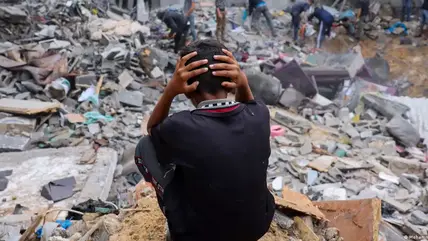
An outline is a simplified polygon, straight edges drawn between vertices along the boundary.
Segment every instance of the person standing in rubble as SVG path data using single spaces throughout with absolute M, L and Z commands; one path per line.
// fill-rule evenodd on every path
M 404 21 L 409 22 L 411 17 L 412 7 L 412 0 L 402 0 L 402 10 L 401 21 L 404 22 Z
M 271 31 L 273 37 L 277 36 L 275 31 L 274 28 L 272 20 L 272 16 L 269 10 L 265 1 L 261 0 L 249 0 L 249 4 L 248 15 L 250 16 L 253 14 L 251 22 L 252 22 L 252 27 L 258 34 L 260 31 L 259 24 L 260 20 L 260 16 L 263 14 Z
M 270 153 L 270 118 L 269 111 L 265 104 L 254 99 L 246 76 L 241 70 L 238 62 L 224 45 L 215 40 L 201 40 L 191 43 L 182 50 L 173 75 L 153 111 L 147 124 L 148 136 L 143 137 L 136 147 L 135 160 L 137 166 L 146 181 L 152 183 L 155 188 L 160 207 L 167 219 L 170 236 L 167 240 L 178 241 L 258 241 L 268 230 L 273 218 L 275 207 L 274 199 L 267 186 L 267 170 Z M 191 100 L 196 109 L 173 114 L 169 117 L 169 110 L 175 97 L 182 94 Z M 231 90 L 235 90 L 235 100 L 226 98 Z
M 369 13 L 369 8 L 370 4 L 369 0 L 359 0 L 357 4 L 357 7 L 358 9 L 356 14 L 358 27 L 358 33 L 355 37 L 360 40 L 363 36 L 364 32 L 364 23 L 368 21 Z
M 169 34 L 168 37 L 170 38 L 174 38 L 174 52 L 176 53 L 185 45 L 185 41 L 187 36 L 188 29 L 187 22 L 184 16 L 181 12 L 182 11 L 171 10 L 173 9 L 169 9 L 161 11 L 157 12 L 157 17 L 164 22 L 167 26 L 167 27 L 171 29 Z
M 225 30 L 227 21 L 226 16 L 227 18 L 226 5 L 226 0 L 215 0 L 216 14 L 216 23 L 217 21 L 216 29 L 216 37 L 219 42 L 222 42 L 227 43 L 228 41 L 225 37 Z
M 292 17 L 293 33 L 293 40 L 296 42 L 298 39 L 298 35 L 300 27 L 301 18 L 301 14 L 309 10 L 311 3 L 311 1 L 307 2 L 305 1 L 303 2 L 296 2 L 296 3 L 292 5 L 291 9 L 289 10 Z
M 428 0 L 424 0 L 424 1 L 421 7 L 421 15 L 420 30 L 418 34 L 419 37 L 422 36 L 424 27 L 428 22 Z
M 320 49 L 325 36 L 330 36 L 331 30 L 331 28 L 334 22 L 334 16 L 331 14 L 326 10 L 321 7 L 316 7 L 313 13 L 308 17 L 308 21 L 312 21 L 313 17 L 316 17 L 319 21 L 319 35 L 318 33 L 316 48 Z
M 197 38 L 196 31 L 195 22 L 195 18 L 194 11 L 196 7 L 197 0 L 185 0 L 184 3 L 183 9 L 185 16 L 187 20 L 190 24 L 190 31 L 194 42 Z

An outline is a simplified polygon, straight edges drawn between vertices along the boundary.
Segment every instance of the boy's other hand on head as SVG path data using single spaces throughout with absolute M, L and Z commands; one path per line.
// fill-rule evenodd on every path
M 248 86 L 248 81 L 246 76 L 241 69 L 238 62 L 230 51 L 223 49 L 222 51 L 227 55 L 214 55 L 214 59 L 225 63 L 221 63 L 213 64 L 209 66 L 213 71 L 213 76 L 219 76 L 229 78 L 232 82 L 222 82 L 222 86 L 228 89 L 232 89 L 244 87 Z
M 184 94 L 192 92 L 196 90 L 199 83 L 197 81 L 188 86 L 187 82 L 189 79 L 202 74 L 208 71 L 208 68 L 197 68 L 203 65 L 208 63 L 207 59 L 196 61 L 186 65 L 185 64 L 188 60 L 197 55 L 197 52 L 195 51 L 184 56 L 178 59 L 173 77 L 165 89 L 165 93 L 175 96 L 180 94 Z

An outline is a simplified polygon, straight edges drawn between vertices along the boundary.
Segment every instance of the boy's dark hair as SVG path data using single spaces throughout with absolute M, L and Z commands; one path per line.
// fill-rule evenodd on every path
M 221 61 L 214 60 L 213 55 L 225 55 L 222 49 L 227 49 L 225 46 L 216 40 L 212 39 L 208 40 L 202 40 L 196 41 L 183 48 L 180 53 L 181 58 L 182 57 L 197 50 L 198 54 L 194 57 L 188 60 L 185 64 L 187 65 L 193 62 L 205 59 L 207 59 L 208 63 L 199 67 L 200 68 L 208 67 L 208 71 L 207 72 L 195 77 L 188 80 L 188 84 L 191 84 L 196 81 L 200 81 L 196 91 L 201 93 L 203 92 L 215 95 L 219 91 L 223 89 L 221 83 L 226 81 L 230 81 L 230 79 L 225 77 L 219 77 L 212 75 L 212 71 L 208 66 L 215 63 L 221 63 Z

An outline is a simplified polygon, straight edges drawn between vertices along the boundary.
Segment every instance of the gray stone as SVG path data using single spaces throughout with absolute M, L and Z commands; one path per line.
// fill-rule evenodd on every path
M 158 67 L 155 67 L 151 72 L 151 76 L 156 79 L 160 78 L 164 76 L 164 72 Z
M 280 82 L 277 78 L 272 77 L 252 68 L 242 70 L 247 76 L 249 85 L 255 97 L 260 99 L 264 101 L 264 103 L 269 105 L 273 105 L 277 104 L 281 96 L 281 92 L 282 86 Z
M 119 100 L 123 105 L 135 107 L 142 107 L 143 105 L 144 94 L 140 93 L 142 92 L 134 91 L 128 91 L 124 90 L 124 91 L 119 92 Z
M 143 87 L 141 90 L 144 96 L 144 100 L 143 98 L 144 103 L 153 104 L 155 104 L 157 100 L 161 94 L 159 90 L 147 87 Z
M 363 119 L 366 120 L 375 120 L 377 116 L 377 112 L 374 110 L 370 108 L 366 110 L 362 116 Z
M 346 107 L 344 107 L 339 110 L 338 115 L 339 119 L 345 123 L 349 122 L 350 121 L 350 117 L 349 116 L 350 112 L 348 108 Z
M 118 77 L 119 81 L 119 85 L 123 88 L 129 87 L 128 86 L 134 79 L 131 75 L 128 70 L 125 69 Z
M 31 138 L 26 137 L 16 136 L 0 135 L 0 152 L 17 151 L 24 151 L 27 147 L 29 143 L 30 139 Z
M 0 93 L 8 95 L 13 95 L 18 93 L 19 92 L 15 89 L 17 88 L 10 87 L 6 87 L 4 88 L 0 88 Z
M 413 211 L 410 217 L 409 222 L 416 225 L 427 225 L 428 223 L 428 215 L 419 210 L 414 210 L 416 211 Z
M 363 141 L 362 141 L 360 137 L 356 137 L 358 138 L 352 138 L 352 146 L 355 148 L 361 148 L 359 149 L 367 148 L 367 143 Z
M 367 130 L 360 133 L 360 135 L 361 139 L 365 139 L 373 136 L 373 132 L 371 130 Z
M 85 75 L 82 75 L 76 76 L 75 81 L 77 86 L 78 85 L 82 85 L 86 86 L 95 85 L 97 81 L 97 76 L 94 74 L 89 74 Z
M 29 91 L 34 94 L 36 94 L 42 92 L 43 92 L 43 88 L 40 86 L 30 81 L 24 81 L 20 83 Z
M 303 145 L 299 150 L 300 154 L 302 155 L 306 155 L 310 153 L 312 153 L 312 144 L 310 140 L 305 140 Z
M 101 131 L 100 126 L 98 123 L 91 123 L 93 124 L 89 124 L 88 127 L 89 132 L 93 135 L 94 135 L 100 132 Z
M 352 138 L 360 137 L 360 135 L 358 131 L 350 124 L 348 124 L 343 127 L 343 131 Z
M 25 23 L 27 20 L 27 16 L 26 12 L 19 8 L 14 6 L 1 6 L 0 9 L 0 19 L 4 19 L 6 22 L 13 23 Z
M 8 182 L 9 182 L 7 178 L 0 178 L 0 192 L 3 191 L 7 188 L 8 184 Z
M 389 197 L 382 196 L 378 198 L 382 199 L 381 200 L 390 205 L 400 212 L 405 213 L 409 211 L 412 207 L 413 206 L 407 203 L 402 203 L 395 200 Z
M 29 92 L 25 92 L 17 94 L 14 98 L 20 100 L 26 100 L 30 98 L 31 98 L 31 93 Z
M 297 89 L 291 88 L 286 88 L 281 95 L 279 102 L 282 106 L 287 107 L 293 108 L 297 108 L 300 104 L 306 97 L 301 93 L 296 90 Z
M 325 231 L 325 236 L 326 240 L 336 240 L 336 238 L 339 234 L 339 230 L 337 228 L 333 227 L 329 228 L 328 227 Z
M 282 213 L 278 211 L 275 211 L 274 216 L 274 220 L 281 228 L 285 229 L 289 229 L 293 226 L 294 222 L 293 219 L 290 218 Z
M 363 190 L 366 188 L 366 184 L 365 184 L 360 181 L 353 179 L 347 179 L 343 185 L 346 189 L 351 191 L 352 192 L 356 195 L 357 195 Z
M 404 176 L 400 176 L 399 179 L 400 184 L 410 192 L 414 191 L 413 190 L 413 187 L 411 182 L 405 177 Z
M 340 119 L 339 119 L 335 117 L 330 113 L 327 113 L 324 115 L 325 123 L 326 126 L 335 128 L 339 127 L 340 123 Z
M 35 127 L 36 127 L 36 119 L 21 117 L 13 116 L 8 117 L 0 118 L 0 134 L 6 134 L 6 132 L 8 132 L 12 130 L 18 130 L 17 134 L 20 133 L 26 132 L 27 133 L 31 133 L 33 132 Z

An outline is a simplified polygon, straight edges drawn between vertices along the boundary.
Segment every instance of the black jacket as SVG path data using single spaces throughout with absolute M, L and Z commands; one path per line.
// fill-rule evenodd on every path
M 175 33 L 180 32 L 184 29 L 185 25 L 186 24 L 184 15 L 180 12 L 171 10 L 165 10 L 167 11 L 162 11 L 157 13 L 157 17 L 160 19 L 171 29 L 171 33 Z
M 262 0 L 249 0 L 249 5 L 248 14 L 251 15 L 255 7 L 256 9 L 257 5 L 261 3 L 262 2 L 264 1 Z

